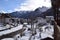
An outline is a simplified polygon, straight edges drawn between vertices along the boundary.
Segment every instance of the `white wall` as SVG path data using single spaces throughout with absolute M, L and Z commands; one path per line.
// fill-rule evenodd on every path
M 9 22 L 10 18 L 5 18 L 5 22 L 7 23 L 11 22 L 10 21 Z

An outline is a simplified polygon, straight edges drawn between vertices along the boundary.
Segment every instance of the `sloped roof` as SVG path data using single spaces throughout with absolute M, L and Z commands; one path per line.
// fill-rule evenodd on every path
M 4 13 L 0 14 L 0 16 L 4 16 L 6 18 L 11 18 L 12 16 L 8 14 L 2 14 Z

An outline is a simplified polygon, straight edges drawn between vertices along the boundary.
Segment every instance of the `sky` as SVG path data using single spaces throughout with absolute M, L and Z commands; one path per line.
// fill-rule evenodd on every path
M 50 8 L 51 6 L 51 0 L 0 0 L 0 12 L 3 13 L 1 12 L 5 13 L 8 13 L 16 11 L 29 11 L 37 9 L 36 8 L 44 6 Z

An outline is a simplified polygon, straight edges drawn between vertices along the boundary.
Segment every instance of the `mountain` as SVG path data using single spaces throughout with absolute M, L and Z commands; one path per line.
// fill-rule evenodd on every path
M 53 9 L 51 8 L 46 11 L 42 13 L 42 15 L 47 16 L 54 16 Z
M 42 8 L 40 7 L 39 6 L 36 10 L 35 8 L 35 11 L 34 11 L 37 16 L 40 17 L 44 17 L 44 14 L 41 14 L 47 11 L 48 9 L 48 8 L 43 6 Z
M 44 12 L 48 10 L 48 8 L 43 6 L 44 7 L 39 7 L 36 9 L 35 10 L 35 11 L 40 12 Z
M 18 11 L 10 13 L 11 16 L 21 18 L 28 18 L 29 14 L 33 11 Z
M 45 17 L 46 15 L 50 16 L 48 15 L 53 15 L 53 11 L 52 8 L 48 9 L 47 7 L 39 7 L 33 11 L 18 11 L 10 13 L 8 14 L 14 17 L 22 18 L 26 18 L 24 19 L 28 18 L 32 18 L 41 17 Z

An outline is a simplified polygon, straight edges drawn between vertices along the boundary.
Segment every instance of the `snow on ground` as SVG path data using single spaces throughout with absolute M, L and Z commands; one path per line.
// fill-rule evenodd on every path
M 4 38 L 6 39 L 1 39 L 4 40 L 15 40 L 12 38 Z
M 50 25 L 50 24 L 46 25 L 41 28 L 43 29 L 43 32 L 41 32 L 41 39 L 45 38 L 50 37 L 50 38 L 55 39 L 52 36 L 54 32 L 54 26 L 53 25 Z M 27 37 L 27 36 L 30 37 L 31 36 L 31 32 L 27 30 L 29 28 L 26 28 L 26 30 L 24 32 L 25 33 L 25 36 L 22 37 Z M 35 35 L 35 40 L 40 40 L 39 35 L 40 34 L 39 29 L 36 29 L 37 34 Z M 46 27 L 50 27 L 50 28 L 46 29 L 46 31 L 45 30 Z M 32 38 L 34 38 L 32 37 Z M 29 26 L 30 27 L 30 26 Z M 33 39 L 32 40 L 33 40 Z
M 30 30 L 29 32 L 27 27 L 26 30 L 22 33 L 26 34 L 19 39 L 22 40 L 29 40 L 29 39 L 31 35 L 31 31 Z
M 54 32 L 54 28 L 53 25 L 47 24 L 49 25 L 45 25 L 42 27 L 43 31 L 41 33 L 38 28 L 37 30 L 36 28 L 36 34 L 33 36 L 30 35 L 32 35 L 31 30 L 28 30 L 28 28 L 31 28 L 31 25 L 27 25 L 26 30 L 22 33 L 26 34 L 21 37 L 17 39 L 20 40 L 29 40 L 30 36 L 31 37 L 31 40 L 38 40 L 43 39 L 49 37 L 53 39 L 54 39 L 52 36 Z M 18 30 L 22 28 L 23 25 L 20 25 L 16 27 L 9 30 L 7 30 L 0 32 L 0 36 L 4 34 L 10 33 Z M 45 30 L 46 27 L 50 27 L 48 28 Z M 35 25 L 34 25 L 35 27 L 37 26 Z M 41 36 L 41 37 L 40 38 L 40 36 Z M 10 40 L 11 40 L 11 39 L 10 38 Z
M 15 26 L 9 25 L 7 24 L 6 26 L 0 25 L 0 30 L 8 29 L 9 28 L 13 27 Z M 12 27 L 10 27 L 10 26 L 11 26 Z
M 21 27 L 24 25 L 20 25 L 18 26 L 13 28 L 3 31 L 0 32 L 0 36 L 11 33 L 19 30 L 23 28 Z
M 31 25 L 27 25 L 27 28 L 31 28 Z
M 36 33 L 37 31 L 36 35 L 32 36 L 31 39 L 31 40 L 38 40 L 43 39 L 49 37 L 53 39 L 55 38 L 52 37 L 53 33 L 54 30 L 52 25 L 50 25 L 51 29 L 48 30 L 47 28 L 46 31 L 40 32 L 42 33 L 40 34 L 39 29 L 36 29 Z M 29 27 L 28 26 L 24 32 L 22 33 L 26 34 L 19 39 L 22 40 L 29 40 L 30 36 L 32 35 L 30 30 L 29 32 L 28 29 L 30 27 L 30 24 Z M 45 26 L 41 28 L 43 28 L 44 31 L 44 27 L 47 27 Z M 41 36 L 41 39 L 40 36 L 38 35 L 42 35 Z M 35 36 L 35 39 L 34 38 Z
M 23 36 L 23 38 L 22 36 L 20 40 L 29 40 L 29 37 L 27 36 Z

